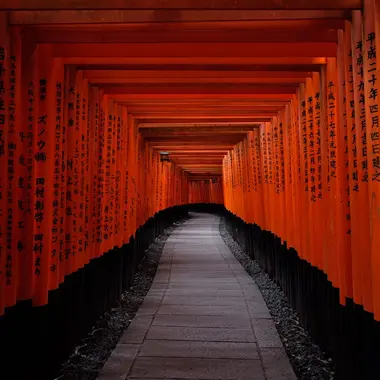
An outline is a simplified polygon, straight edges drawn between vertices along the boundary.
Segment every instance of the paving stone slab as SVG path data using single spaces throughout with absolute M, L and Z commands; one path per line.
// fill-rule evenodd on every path
M 260 349 L 265 348 L 272 348 L 279 347 L 279 348 L 283 347 L 282 343 L 274 323 L 272 319 L 252 319 L 252 323 L 255 335 L 257 339 L 257 342 Z
M 192 281 L 188 282 L 170 282 L 168 285 L 168 290 L 180 289 L 182 290 L 184 289 L 194 291 L 202 290 L 206 290 L 210 288 L 217 290 L 232 291 L 236 291 L 238 290 L 240 294 L 243 294 L 243 291 L 239 283 L 206 283 L 208 282 L 195 283 Z
M 289 360 L 283 348 L 262 348 L 260 351 L 267 380 L 297 380 L 296 376 Z
M 175 305 L 162 305 L 158 311 L 158 315 L 162 314 L 179 315 L 240 315 L 247 311 L 245 307 L 216 306 L 197 306 Z
M 244 293 L 240 290 L 236 289 L 231 290 L 223 289 L 219 289 L 219 285 L 214 288 L 209 287 L 204 289 L 200 288 L 191 289 L 191 285 L 190 285 L 184 289 L 167 289 L 166 295 L 175 296 L 196 296 L 203 295 L 206 297 L 224 297 L 222 296 L 231 297 L 244 297 Z
M 172 326 L 195 327 L 206 327 L 236 329 L 248 329 L 251 327 L 250 320 L 247 316 L 209 316 L 187 315 L 157 315 L 153 321 L 153 325 L 162 326 Z
M 181 270 L 173 269 L 170 273 L 172 277 L 176 276 L 181 277 L 181 281 L 186 279 L 187 276 L 191 282 L 198 279 L 205 282 L 205 279 L 220 278 L 224 279 L 227 278 L 235 279 L 236 275 L 231 272 L 228 268 L 223 270 L 217 268 L 215 271 L 209 270 L 198 271 L 193 269 L 189 270 L 190 269 Z M 171 278 L 171 281 L 175 280 Z
M 127 376 L 130 370 L 140 348 L 139 344 L 135 345 L 127 344 L 118 344 L 112 353 L 108 360 L 106 364 L 103 368 L 97 379 L 100 380 L 124 380 Z
M 179 282 L 184 281 L 199 285 L 201 285 L 204 281 L 205 283 L 204 278 L 200 277 L 178 276 L 171 276 L 171 281 L 175 282 Z M 228 283 L 239 284 L 236 278 L 232 277 L 228 278 L 224 278 L 220 277 L 221 278 L 209 278 L 207 281 L 208 284 L 213 283 L 219 283 L 223 284 Z
M 179 265 L 180 264 L 193 264 L 197 263 L 201 266 L 206 265 L 224 264 L 227 262 L 221 258 L 220 259 L 218 258 L 208 259 L 199 255 L 199 259 L 198 259 L 193 256 L 191 258 L 187 259 L 184 257 L 176 257 L 175 262 L 175 264 Z
M 159 288 L 154 288 L 156 289 L 151 289 L 151 291 L 149 293 L 150 295 L 155 296 L 159 296 L 163 297 L 164 293 L 165 293 L 165 289 Z
M 227 264 L 226 262 L 226 264 L 229 268 L 230 269 L 235 270 L 239 270 L 239 272 L 242 268 L 241 264 L 239 263 L 231 263 Z
M 137 313 L 135 317 L 132 321 L 128 328 L 125 332 L 118 343 L 122 344 L 141 344 L 144 340 L 146 335 L 153 320 L 153 316 L 138 316 Z
M 203 273 L 208 271 L 210 272 L 217 271 L 217 272 L 221 271 L 230 272 L 231 268 L 229 268 L 228 264 L 224 263 L 216 264 L 204 264 L 200 269 L 199 264 L 192 263 L 184 264 L 182 263 L 178 264 L 174 263 L 171 267 L 172 272 L 173 271 L 182 271 L 187 273 L 188 272 L 193 271 L 197 273 Z
M 242 291 L 245 296 L 247 299 L 254 298 L 263 302 L 266 306 L 266 303 L 260 291 L 257 287 L 256 285 L 249 285 L 241 287 L 243 288 Z
M 170 358 L 138 357 L 135 362 L 129 378 L 150 378 L 173 379 L 186 379 L 223 380 L 265 380 L 261 366 L 260 360 L 223 359 L 195 358 Z
M 266 304 L 265 305 L 265 301 L 261 301 L 254 298 L 250 298 L 252 299 L 247 299 L 247 306 L 249 313 L 252 318 L 259 319 L 272 319 L 272 317 Z
M 232 270 L 226 265 L 221 265 L 217 266 L 211 265 L 205 265 L 203 269 L 198 269 L 194 266 L 183 267 L 179 267 L 173 266 L 171 270 L 171 274 L 183 275 L 187 275 L 198 276 L 206 280 L 210 276 L 231 276 Z
M 189 357 L 208 358 L 233 359 L 259 359 L 258 349 L 255 343 L 218 342 L 179 341 L 162 340 L 148 340 L 144 342 L 138 356 L 161 357 L 181 357 L 185 358 Z
M 178 296 L 166 295 L 162 301 L 163 305 L 199 305 L 207 306 L 205 305 L 213 306 L 211 305 L 224 306 L 245 306 L 245 297 L 234 297 L 202 296 L 201 295 L 197 296 L 192 295 L 186 296 Z
M 251 329 L 244 329 L 208 328 L 186 327 L 160 326 L 152 326 L 149 330 L 146 336 L 146 340 L 172 340 L 214 342 L 255 342 L 255 338 Z

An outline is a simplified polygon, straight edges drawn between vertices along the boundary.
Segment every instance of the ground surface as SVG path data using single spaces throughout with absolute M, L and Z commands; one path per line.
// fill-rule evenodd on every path
M 223 241 L 219 231 L 219 217 L 205 214 L 195 214 L 192 218 L 175 230 L 166 242 L 152 287 L 128 328 L 125 332 L 100 373 L 97 380 L 147 379 L 262 380 L 295 380 L 296 376 L 288 359 L 267 306 L 257 286 Z

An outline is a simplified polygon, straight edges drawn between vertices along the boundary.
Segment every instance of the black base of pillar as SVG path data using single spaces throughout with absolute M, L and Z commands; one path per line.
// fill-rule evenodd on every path
M 189 212 L 198 212 L 211 213 L 215 214 L 222 215 L 225 213 L 225 209 L 224 205 L 219 204 L 203 203 L 198 203 L 196 204 L 190 204 L 188 207 Z
M 380 323 L 373 320 L 373 315 L 363 310 L 361 306 L 348 299 L 346 307 L 339 304 L 339 292 L 330 282 L 322 271 L 299 258 L 295 250 L 287 248 L 286 243 L 282 245 L 279 238 L 272 233 L 262 230 L 256 225 L 248 224 L 228 211 L 224 212 L 228 232 L 247 254 L 258 263 L 283 290 L 292 306 L 297 312 L 303 325 L 308 331 L 314 342 L 320 346 L 333 360 L 336 370 L 335 380 L 372 380 L 380 378 Z
M 115 306 L 123 291 L 128 289 L 139 264 L 147 249 L 157 236 L 176 221 L 183 218 L 187 215 L 187 206 L 179 206 L 162 211 L 151 218 L 141 227 L 137 231 L 135 238 L 121 248 L 116 248 L 93 260 L 83 268 L 67 277 L 58 289 L 50 292 L 48 305 L 41 307 L 33 307 L 30 301 L 20 302 L 15 306 L 6 310 L 5 314 L 0 319 L 0 378 L 16 380 L 34 379 L 43 380 L 52 380 L 57 374 L 62 363 L 67 357 L 83 336 L 90 332 L 93 325 L 105 311 Z

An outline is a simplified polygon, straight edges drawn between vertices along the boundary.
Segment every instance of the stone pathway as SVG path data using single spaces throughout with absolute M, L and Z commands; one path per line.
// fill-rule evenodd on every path
M 248 380 L 297 380 L 283 347 L 262 295 L 253 281 L 223 242 L 219 232 L 219 217 L 207 214 L 195 214 L 192 218 L 175 231 L 166 242 L 154 282 L 138 312 L 105 365 L 97 380 L 156 379 Z

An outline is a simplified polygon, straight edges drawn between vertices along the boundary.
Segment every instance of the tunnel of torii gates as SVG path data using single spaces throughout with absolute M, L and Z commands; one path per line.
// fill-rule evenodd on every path
M 76 341 L 125 289 L 142 251 L 168 225 L 185 215 L 188 204 L 224 204 L 231 233 L 285 290 L 315 340 L 336 360 L 337 369 L 350 368 L 344 379 L 348 379 L 357 365 L 364 373 L 379 365 L 380 313 L 380 180 L 379 89 L 377 59 L 380 22 L 380 1 L 335 0 L 233 1 L 100 0 L 89 6 L 89 1 L 0 0 L 0 315 L 1 347 L 6 356 L 26 351 L 34 360 L 28 370 L 41 369 L 41 355 L 64 356 Z M 33 345 L 39 340 L 50 343 L 33 357 Z M 169 152 L 169 161 L 163 159 L 162 152 Z

